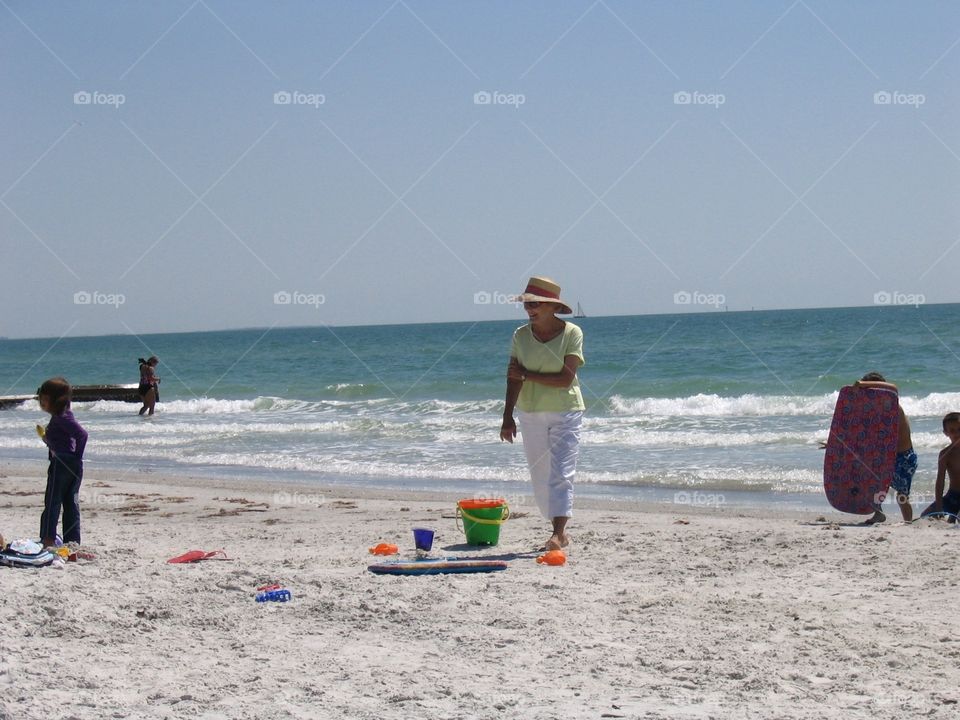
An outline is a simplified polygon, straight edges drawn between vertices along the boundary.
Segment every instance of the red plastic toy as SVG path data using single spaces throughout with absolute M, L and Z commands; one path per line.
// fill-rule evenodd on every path
M 540 556 L 535 560 L 539 564 L 545 564 L 553 566 L 560 566 L 565 564 L 567 559 L 565 553 L 561 550 L 551 550 Z
M 399 550 L 397 545 L 384 543 L 381 543 L 369 549 L 369 553 L 376 555 L 391 555 L 398 554 Z
M 177 557 L 169 559 L 166 563 L 192 563 L 207 559 L 230 560 L 226 555 L 224 550 L 207 551 L 197 550 L 192 550 Z

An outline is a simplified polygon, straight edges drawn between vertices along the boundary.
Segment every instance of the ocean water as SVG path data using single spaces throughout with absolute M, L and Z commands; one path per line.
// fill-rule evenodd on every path
M 160 357 L 161 402 L 153 419 L 137 417 L 137 406 L 116 402 L 75 403 L 74 412 L 90 433 L 87 468 L 146 470 L 383 487 L 520 495 L 527 491 L 523 448 L 498 441 L 511 332 L 525 320 L 519 310 L 517 321 L 330 328 L 326 327 L 60 339 L 0 340 L 0 395 L 31 393 L 47 377 L 62 374 L 75 384 L 136 383 L 138 356 Z M 586 363 L 579 376 L 587 405 L 577 486 L 578 495 L 631 499 L 665 499 L 694 504 L 765 503 L 822 504 L 822 452 L 816 443 L 826 438 L 838 388 L 875 369 L 899 386 L 920 461 L 913 492 L 921 500 L 932 492 L 938 449 L 945 444 L 939 420 L 946 412 L 960 410 L 960 305 L 919 306 L 584 318 L 577 321 L 584 330 Z M 45 457 L 32 426 L 45 420 L 35 401 L 0 413 L 0 457 L 17 460 Z

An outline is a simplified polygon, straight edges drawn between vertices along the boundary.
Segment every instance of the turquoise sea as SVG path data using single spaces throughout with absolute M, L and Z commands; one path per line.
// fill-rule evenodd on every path
M 138 356 L 160 357 L 161 402 L 153 419 L 138 418 L 136 406 L 115 402 L 77 403 L 74 412 L 89 431 L 87 474 L 100 467 L 118 471 L 147 470 L 410 489 L 448 490 L 471 494 L 520 496 L 527 491 L 523 449 L 497 440 L 511 332 L 524 320 L 519 310 L 517 321 L 383 326 L 250 329 L 217 332 L 0 341 L 0 395 L 31 393 L 47 377 L 63 374 L 74 384 L 136 383 Z M 579 373 L 587 405 L 577 495 L 715 505 L 790 503 L 825 507 L 821 487 L 822 454 L 816 442 L 826 437 L 838 388 L 875 369 L 899 385 L 920 460 L 913 493 L 921 500 L 932 491 L 943 414 L 960 409 L 960 305 L 859 308 L 582 318 L 587 364 Z M 0 413 L 0 458 L 40 460 L 45 456 L 32 427 L 44 417 L 34 401 Z

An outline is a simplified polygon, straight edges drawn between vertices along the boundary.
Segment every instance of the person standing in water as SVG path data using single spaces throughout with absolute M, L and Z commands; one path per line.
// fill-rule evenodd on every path
M 572 514 L 573 488 L 578 454 L 584 404 L 576 373 L 585 362 L 583 354 L 583 333 L 577 325 L 559 318 L 556 314 L 572 314 L 572 308 L 560 299 L 560 286 L 548 278 L 531 277 L 524 293 L 515 299 L 522 302 L 530 322 L 514 331 L 507 373 L 506 400 L 500 432 L 500 440 L 513 443 L 518 429 L 513 416 L 515 408 L 519 410 L 520 429 L 536 502 L 542 515 L 552 523 L 552 534 L 544 546 L 548 550 L 564 548 L 571 542 L 565 528 Z
M 159 388 L 160 378 L 155 374 L 155 369 L 159 362 L 157 356 L 152 356 L 147 359 L 139 358 L 140 377 L 138 393 L 142 400 L 143 405 L 139 412 L 141 416 L 145 413 L 152 416 L 154 413 L 156 403 L 159 399 Z

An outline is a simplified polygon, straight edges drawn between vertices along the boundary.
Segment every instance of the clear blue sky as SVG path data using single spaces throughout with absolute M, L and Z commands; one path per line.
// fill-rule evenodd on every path
M 0 0 L 2 161 L 0 165 L 1 335 L 16 337 L 158 332 L 257 326 L 451 321 L 520 317 L 498 294 L 520 291 L 530 273 L 550 274 L 592 315 L 710 310 L 720 299 L 730 309 L 868 305 L 878 301 L 959 302 L 960 253 L 960 5 L 952 2 L 619 2 L 450 2 L 262 3 L 221 1 L 40 3 Z

